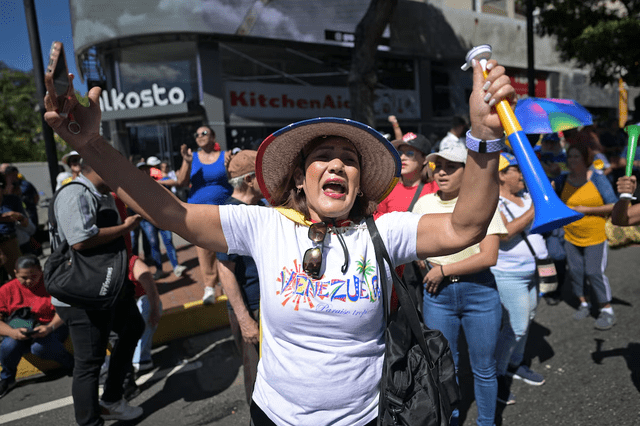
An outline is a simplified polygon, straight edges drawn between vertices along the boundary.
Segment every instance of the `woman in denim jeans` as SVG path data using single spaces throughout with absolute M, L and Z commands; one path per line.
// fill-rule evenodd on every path
M 504 326 L 501 331 L 497 346 L 496 355 L 498 382 L 498 401 L 507 405 L 515 403 L 515 397 L 510 392 L 510 378 L 522 380 L 529 385 L 542 385 L 545 381 L 543 376 L 531 370 L 523 364 L 524 352 L 530 324 L 535 316 L 538 303 L 538 293 L 536 278 L 536 258 L 547 258 L 548 254 L 544 238 L 538 234 L 528 234 L 535 214 L 531 197 L 527 194 L 523 194 L 524 184 L 522 174 L 513 155 L 502 152 L 499 167 L 500 191 L 499 209 L 509 234 L 502 238 L 497 263 L 491 270 L 495 277 L 504 311 Z
M 474 391 L 478 409 L 477 425 L 494 425 L 497 391 L 495 349 L 500 329 L 502 312 L 496 283 L 489 267 L 495 265 L 498 255 L 499 235 L 508 233 L 497 210 L 482 242 L 460 252 L 444 256 L 427 258 L 430 268 L 424 279 L 425 288 L 423 300 L 424 323 L 429 327 L 440 330 L 449 342 L 455 364 L 459 368 L 458 338 L 461 326 L 465 329 L 471 366 L 474 377 Z M 413 211 L 419 213 L 451 213 L 455 208 L 464 173 L 467 150 L 460 144 L 427 156 L 427 161 L 435 163 L 435 168 L 432 173 L 440 189 L 437 193 L 425 195 L 419 199 Z M 451 425 L 458 425 L 458 411 L 454 410 Z

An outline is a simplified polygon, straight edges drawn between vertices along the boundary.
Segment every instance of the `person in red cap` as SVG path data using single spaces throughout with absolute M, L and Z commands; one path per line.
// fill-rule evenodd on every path
M 428 138 L 420 134 L 416 134 L 409 132 L 403 136 L 402 140 L 395 140 L 391 143 L 399 152 L 402 166 L 401 173 L 401 179 L 391 192 L 377 207 L 376 216 L 395 211 L 410 211 L 419 197 L 436 192 L 438 189 L 436 182 L 428 178 L 428 175 L 423 173 L 423 169 L 427 166 L 426 158 L 431 152 L 431 143 Z

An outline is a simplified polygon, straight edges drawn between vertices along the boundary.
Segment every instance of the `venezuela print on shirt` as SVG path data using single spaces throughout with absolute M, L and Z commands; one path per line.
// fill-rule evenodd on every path
M 301 304 L 311 309 L 327 310 L 327 303 L 331 303 L 333 311 L 338 306 L 345 309 L 349 309 L 349 304 L 368 299 L 372 304 L 381 298 L 381 290 L 373 261 L 362 258 L 356 262 L 356 274 L 346 274 L 338 279 L 313 279 L 306 274 L 298 263 L 294 259 L 294 267 L 290 269 L 286 267 L 282 269 L 277 280 L 279 287 L 275 294 L 282 296 L 282 306 L 293 306 L 295 311 L 299 310 Z

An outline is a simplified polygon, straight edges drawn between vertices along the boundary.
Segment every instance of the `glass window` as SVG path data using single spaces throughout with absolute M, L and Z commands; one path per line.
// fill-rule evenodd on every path
M 351 64 L 352 48 L 331 48 L 325 45 L 312 45 L 285 47 L 272 45 L 229 43 L 220 43 L 223 68 L 225 80 L 285 84 L 307 84 L 313 86 L 347 87 Z M 378 80 L 380 87 L 395 89 L 415 90 L 414 63 L 413 59 L 399 58 L 379 51 L 378 60 Z
M 118 64 L 120 91 L 124 93 L 134 92 L 139 93 L 145 90 L 154 90 L 155 84 L 162 94 L 161 99 L 171 96 L 171 100 L 186 102 L 193 100 L 198 100 L 198 91 L 196 59 L 196 45 L 192 42 L 173 42 L 158 44 L 148 44 L 125 48 L 120 51 L 120 57 Z M 181 89 L 184 99 L 180 99 L 182 95 L 177 90 L 171 91 L 174 87 Z

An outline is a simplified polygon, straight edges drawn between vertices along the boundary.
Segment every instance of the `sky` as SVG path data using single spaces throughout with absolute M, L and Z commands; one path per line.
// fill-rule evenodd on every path
M 47 66 L 50 47 L 53 41 L 60 41 L 64 44 L 69 71 L 75 75 L 74 86 L 83 96 L 87 90 L 86 83 L 80 82 L 74 58 L 70 12 L 68 0 L 33 0 L 36 12 L 43 59 L 43 68 Z M 32 57 L 24 5 L 24 0 L 0 0 L 0 60 L 12 68 L 24 71 L 29 71 L 33 69 Z

